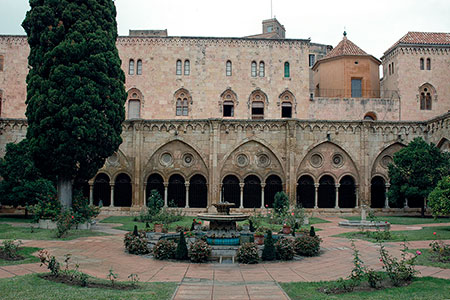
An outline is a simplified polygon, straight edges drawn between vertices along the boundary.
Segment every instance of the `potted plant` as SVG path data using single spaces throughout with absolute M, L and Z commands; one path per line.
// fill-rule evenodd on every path
M 158 233 L 162 233 L 163 229 L 163 224 L 157 223 L 156 223 L 154 225 L 154 231 Z
M 262 231 L 258 230 L 254 233 L 254 240 L 255 244 L 260 245 L 264 244 L 264 233 Z
M 282 230 L 283 234 L 290 234 L 291 232 L 291 226 L 289 226 L 289 225 L 285 223 L 284 225 L 283 223 L 283 228 Z

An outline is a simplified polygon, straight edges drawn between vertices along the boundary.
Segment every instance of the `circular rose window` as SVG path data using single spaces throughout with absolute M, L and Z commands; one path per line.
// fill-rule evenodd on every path
M 239 154 L 236 158 L 236 162 L 238 166 L 243 167 L 247 165 L 248 163 L 248 159 L 246 155 L 244 154 Z
M 162 165 L 167 166 L 171 165 L 173 160 L 173 159 L 171 154 L 166 152 L 161 155 L 160 161 Z
M 318 168 L 322 166 L 323 160 L 322 156 L 320 154 L 316 153 L 312 155 L 311 158 L 310 162 L 313 167 Z
M 393 163 L 393 158 L 390 156 L 388 155 L 386 155 L 382 157 L 381 162 L 381 166 L 385 168 L 388 168 L 389 164 Z
M 183 164 L 187 166 L 193 165 L 192 164 L 194 160 L 193 155 L 189 153 L 187 153 L 183 155 Z
M 107 160 L 109 164 L 114 165 L 116 165 L 118 163 L 119 159 L 117 153 L 113 153 Z
M 343 156 L 340 154 L 336 154 L 334 155 L 333 155 L 332 159 L 332 163 L 335 167 L 339 167 L 343 165 Z
M 262 167 L 266 167 L 270 164 L 270 160 L 268 156 L 266 154 L 262 154 L 257 157 L 257 162 L 258 166 Z

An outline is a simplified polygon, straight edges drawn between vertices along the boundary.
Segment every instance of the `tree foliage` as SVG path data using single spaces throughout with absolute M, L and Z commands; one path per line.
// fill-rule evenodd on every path
M 32 205 L 48 199 L 49 195 L 56 195 L 54 184 L 51 180 L 42 178 L 42 174 L 35 166 L 28 150 L 28 140 L 23 140 L 16 144 L 13 143 L 7 144 L 5 157 L 0 160 L 0 176 L 4 179 L 0 181 L 0 201 L 2 204 L 11 205 L 15 207 L 19 206 Z
M 443 153 L 433 144 L 428 144 L 421 138 L 415 138 L 408 146 L 395 153 L 393 160 L 393 164 L 389 165 L 390 188 L 388 195 L 391 202 L 396 203 L 402 207 L 401 199 L 408 198 L 427 198 L 429 194 L 434 188 L 442 177 L 449 174 L 450 166 L 450 161 L 448 153 Z
M 115 42 L 117 37 L 116 10 L 113 0 L 30 0 L 31 9 L 27 13 L 22 25 L 27 34 L 30 51 L 28 60 L 30 69 L 27 79 L 27 107 L 26 114 L 28 121 L 27 139 L 29 139 L 30 151 L 37 167 L 42 171 L 58 177 L 58 188 L 61 181 L 69 182 L 75 178 L 90 179 L 104 163 L 105 159 L 114 153 L 121 143 L 121 125 L 124 120 L 124 103 L 126 99 L 126 93 L 124 89 L 124 75 Z
M 434 217 L 442 215 L 447 216 L 445 215 L 450 215 L 450 176 L 446 176 L 439 181 L 435 189 L 429 194 L 428 200 L 428 205 L 430 208 Z
M 274 202 L 273 204 L 275 212 L 279 215 L 282 215 L 286 213 L 289 208 L 289 199 L 287 195 L 282 191 L 281 192 L 277 192 L 274 197 Z
M 267 232 L 267 236 L 264 240 L 264 247 L 263 249 L 261 258 L 265 261 L 269 261 L 276 260 L 276 250 L 274 245 L 274 241 L 273 239 L 271 230 L 268 230 Z

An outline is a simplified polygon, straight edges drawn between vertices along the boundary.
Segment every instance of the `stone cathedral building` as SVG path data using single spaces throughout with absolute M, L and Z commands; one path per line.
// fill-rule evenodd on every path
M 275 193 L 284 190 L 293 204 L 299 204 L 311 211 L 325 213 L 352 212 L 363 204 L 392 213 L 422 206 L 416 199 L 406 199 L 403 207 L 391 207 L 385 193 L 389 189 L 388 166 L 394 154 L 416 137 L 421 137 L 444 150 L 449 150 L 450 92 L 450 33 L 409 32 L 385 52 L 381 60 L 365 52 L 344 35 L 341 42 L 334 47 L 315 43 L 308 39 L 285 39 L 285 27 L 275 19 L 263 20 L 263 34 L 240 38 L 192 37 L 168 36 L 167 30 L 130 30 L 129 36 L 118 37 L 117 44 L 126 76 L 127 101 L 125 106 L 127 119 L 123 124 L 123 142 L 116 154 L 108 158 L 103 168 L 85 185 L 85 192 L 96 206 L 101 201 L 105 212 L 117 213 L 141 209 L 152 189 L 158 190 L 168 206 L 183 207 L 188 214 L 204 211 L 220 199 L 235 203 L 236 209 L 247 210 L 272 206 Z M 20 141 L 26 134 L 25 104 L 28 46 L 26 37 L 2 35 L 0 42 L 0 155 L 4 155 L 6 143 Z M 383 71 L 382 80 L 379 73 L 380 64 Z

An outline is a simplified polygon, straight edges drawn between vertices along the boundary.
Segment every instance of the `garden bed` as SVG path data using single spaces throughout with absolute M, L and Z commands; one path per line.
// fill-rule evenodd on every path
M 112 286 L 111 282 L 103 281 L 95 281 L 89 280 L 85 285 L 79 280 L 70 275 L 66 274 L 61 274 L 57 276 L 50 274 L 40 274 L 39 277 L 46 280 L 54 282 L 61 283 L 72 286 L 76 286 L 88 288 L 93 288 L 108 289 L 128 291 L 131 290 L 139 289 L 139 286 L 137 284 L 133 285 L 129 283 L 116 283 Z

